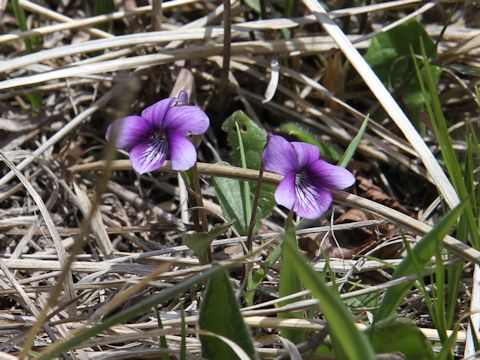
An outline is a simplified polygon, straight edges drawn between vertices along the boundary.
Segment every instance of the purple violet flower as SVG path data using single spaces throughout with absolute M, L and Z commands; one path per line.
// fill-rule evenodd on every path
M 265 149 L 263 153 L 263 161 L 266 170 L 280 174 L 284 176 L 275 192 L 275 199 L 277 203 L 284 206 L 303 218 L 310 219 L 318 218 L 328 210 L 332 202 L 331 189 L 344 189 L 352 185 L 355 181 L 354 175 L 344 168 L 333 165 L 320 159 L 320 149 L 313 145 L 301 142 L 290 142 L 280 136 L 270 135 Z
M 161 167 L 167 158 L 170 157 L 172 169 L 177 170 L 187 170 L 195 164 L 197 157 L 196 149 L 188 138 L 189 134 L 198 135 L 203 134 L 208 129 L 210 121 L 207 115 L 199 107 L 185 105 L 188 101 L 188 96 L 185 91 L 181 91 L 176 98 L 172 97 L 159 101 L 143 110 L 140 116 L 132 115 L 115 121 L 107 129 L 106 137 L 108 141 L 114 131 L 117 137 L 116 146 L 129 152 L 129 156 L 134 170 L 141 174 L 153 171 Z

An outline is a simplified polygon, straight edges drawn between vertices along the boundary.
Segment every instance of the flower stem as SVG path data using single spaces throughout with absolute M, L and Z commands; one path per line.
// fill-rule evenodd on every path
M 256 218 L 258 207 L 260 196 L 261 187 L 263 178 L 264 166 L 263 161 L 261 161 L 258 176 L 256 187 L 255 195 L 253 203 L 250 221 L 248 230 L 247 234 L 247 238 L 246 245 L 249 252 L 251 252 L 252 248 L 252 241 L 253 233 L 255 226 L 256 222 Z
M 194 191 L 196 195 L 196 205 L 198 208 L 198 216 L 200 221 L 202 232 L 208 232 L 208 221 L 206 213 L 204 207 L 203 200 L 200 183 L 199 178 L 199 174 L 196 162 L 192 169 L 193 181 Z M 213 258 L 211 247 L 208 247 L 208 262 L 212 264 Z

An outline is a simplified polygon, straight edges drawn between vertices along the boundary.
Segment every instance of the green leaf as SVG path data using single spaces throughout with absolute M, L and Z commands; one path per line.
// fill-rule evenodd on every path
M 428 65 L 426 57 L 428 48 L 422 49 L 423 59 L 423 69 L 426 76 L 423 78 L 420 74 L 420 70 L 416 60 L 414 58 L 414 63 L 421 88 L 425 96 L 430 96 L 430 101 L 426 103 L 426 109 L 431 121 L 432 126 L 437 140 L 449 174 L 456 191 L 461 199 L 466 199 L 472 194 L 469 194 L 465 182 L 459 160 L 456 154 L 450 134 L 447 121 L 443 113 L 441 101 L 437 93 L 437 84 L 434 77 L 434 74 L 428 71 Z M 475 211 L 472 205 L 472 196 L 468 202 L 464 215 L 469 228 L 469 233 L 472 243 L 475 248 L 480 248 L 480 233 L 478 230 L 478 224 L 475 220 Z M 468 239 L 460 239 L 465 241 Z
M 242 189 L 242 200 L 245 216 L 244 222 L 246 225 L 246 227 L 249 227 L 252 213 L 252 207 L 250 187 L 248 181 L 241 181 Z M 237 135 L 238 142 L 239 146 L 239 150 L 242 168 L 247 168 L 247 166 L 244 146 L 243 143 L 243 139 L 237 121 L 235 124 Z
M 167 341 L 165 335 L 161 335 L 159 338 L 159 346 L 160 348 L 168 351 L 168 346 Z M 160 311 L 157 306 L 156 308 L 155 306 L 156 317 L 157 315 L 158 328 L 160 329 L 164 329 L 161 318 Z M 162 353 L 161 358 L 163 360 L 168 360 L 169 358 L 168 352 L 164 352 L 166 353 Z
M 245 4 L 251 8 L 252 9 L 259 14 L 261 13 L 261 11 L 260 0 L 245 0 Z
M 329 159 L 333 161 L 338 161 L 341 157 L 341 152 L 336 146 L 324 142 L 318 139 L 306 130 L 297 124 L 292 122 L 283 124 L 279 130 L 289 136 L 294 136 L 300 141 L 312 144 L 320 148 L 321 153 L 323 158 Z
M 259 170 L 261 161 L 261 154 L 267 142 L 267 133 L 245 114 L 241 111 L 235 111 L 230 117 L 226 119 L 222 126 L 222 130 L 227 133 L 227 140 L 230 146 L 233 150 L 234 165 L 241 166 L 241 159 L 240 146 L 236 129 L 237 123 L 239 128 L 245 152 L 245 157 L 247 168 Z
M 279 293 L 280 297 L 288 296 L 303 290 L 303 286 L 295 265 L 292 259 L 291 252 L 285 250 L 285 244 L 287 243 L 296 249 L 298 249 L 298 245 L 293 222 L 290 215 L 286 222 L 285 229 L 285 233 L 283 239 L 283 257 L 282 266 L 280 274 L 279 287 Z M 301 330 L 289 329 L 281 329 L 281 335 L 296 344 L 297 344 L 303 341 L 305 337 L 305 332 Z M 303 311 L 296 312 L 280 313 L 278 317 L 285 318 L 303 319 L 305 316 Z M 296 299 L 293 299 L 285 301 L 279 303 L 281 307 L 298 300 Z
M 12 0 L 11 3 L 14 14 L 17 19 L 18 24 L 21 31 L 24 32 L 28 31 L 26 16 L 23 7 L 19 5 L 19 0 Z M 27 92 L 26 96 L 32 106 L 33 110 L 41 110 L 42 106 L 42 97 L 40 93 L 36 92 L 28 93 Z M 40 37 L 25 38 L 24 41 L 25 45 L 28 52 L 31 53 L 37 50 L 40 46 Z
M 180 352 L 179 356 L 180 360 L 186 360 L 187 358 L 187 327 L 188 327 L 185 320 L 185 313 L 183 303 L 181 305 L 181 337 Z
M 415 74 L 415 69 L 411 57 L 411 48 L 415 55 L 421 55 L 421 42 L 424 43 L 429 58 L 436 60 L 437 56 L 435 44 L 417 20 L 411 20 L 373 38 L 370 46 L 365 56 L 365 59 L 388 88 L 398 90 L 396 93 L 401 97 L 407 108 L 409 115 L 413 118 L 417 118 L 422 110 L 424 104 L 428 99 L 423 93 Z M 428 69 L 433 76 L 436 85 L 441 71 L 439 67 L 427 64 Z M 425 69 L 422 69 L 422 77 L 425 78 Z
M 207 253 L 208 249 L 211 244 L 216 238 L 224 233 L 231 227 L 232 223 L 230 222 L 225 224 L 217 224 L 211 228 L 208 232 L 197 232 L 189 234 L 183 234 L 182 239 L 183 243 L 190 248 L 197 257 L 201 264 L 208 264 L 208 257 Z
M 96 16 L 99 15 L 108 14 L 114 11 L 115 7 L 115 6 L 112 0 L 94 0 L 93 14 Z M 109 23 L 105 23 L 101 24 L 97 24 L 96 27 L 104 31 L 108 31 Z
M 435 358 L 434 353 L 429 341 L 412 320 L 405 318 L 390 318 L 377 323 L 367 331 L 370 335 L 371 343 L 377 353 L 390 353 L 399 352 L 404 354 L 406 360 L 429 360 Z
M 266 277 L 268 269 L 272 267 L 277 261 L 280 257 L 282 253 L 281 247 L 276 247 L 263 263 L 260 264 L 261 268 L 253 272 L 249 272 L 247 283 L 247 290 L 245 294 L 245 299 L 247 306 L 253 305 L 255 291 L 258 286 L 263 280 Z
M 246 216 L 243 199 L 243 188 L 239 180 L 218 177 L 214 177 L 212 180 L 223 214 L 228 221 L 233 223 L 235 230 L 241 235 L 247 235 L 248 224 L 245 222 Z
M 210 279 L 200 312 L 199 323 L 199 328 L 225 337 L 231 340 L 241 347 L 252 359 L 256 357 L 253 343 L 240 311 L 239 306 L 229 279 L 225 270 L 219 272 Z M 200 340 L 202 345 L 202 356 L 208 359 L 237 359 L 237 357 L 232 349 L 224 342 L 217 338 L 206 336 L 200 336 Z
M 225 270 L 217 266 L 212 266 L 211 268 L 197 275 L 192 276 L 181 282 L 169 288 L 163 290 L 151 295 L 141 302 L 135 304 L 120 312 L 118 312 L 99 323 L 93 325 L 89 328 L 80 331 L 44 349 L 37 358 L 43 360 L 55 358 L 67 352 L 71 349 L 89 340 L 102 332 L 119 323 L 125 322 L 139 315 L 149 311 L 152 307 L 170 300 L 175 297 L 189 290 L 194 286 L 202 283 L 208 279 Z
M 466 202 L 451 210 L 428 234 L 424 235 L 413 249 L 415 260 L 410 256 L 405 257 L 394 272 L 393 279 L 417 273 L 416 272 L 416 265 L 423 270 L 432 257 L 436 252 L 437 247 L 440 246 L 442 240 L 447 234 L 450 229 L 462 212 Z M 412 281 L 394 286 L 387 289 L 379 308 L 375 315 L 375 322 L 386 319 L 391 316 L 403 300 L 406 294 L 412 285 L 414 281 Z
M 345 167 L 346 167 L 352 158 L 362 138 L 368 124 L 369 119 L 369 115 L 367 115 L 362 123 L 362 124 L 357 135 L 353 138 L 342 157 L 338 163 L 338 166 Z
M 237 111 L 223 122 L 222 128 L 227 134 L 227 141 L 232 150 L 232 156 L 234 165 L 258 170 L 260 169 L 262 152 L 267 142 L 267 133 L 245 114 L 241 111 Z M 270 185 L 262 184 L 260 194 L 257 212 L 257 229 L 261 220 L 269 215 L 275 205 L 275 201 L 273 195 L 275 187 Z M 230 197 L 242 195 L 242 193 L 237 191 L 238 187 L 233 183 L 238 180 L 223 183 L 234 186 L 237 189 L 230 191 Z M 252 182 L 250 188 L 250 198 L 253 199 L 256 189 L 256 183 Z M 231 214 L 227 210 L 227 204 L 221 205 L 227 220 Z M 237 216 L 241 215 L 245 218 L 246 214 L 250 213 L 251 209 L 247 211 L 236 211 Z M 249 224 L 243 226 L 245 231 L 238 233 L 245 234 Z M 244 161 L 242 164 L 242 152 L 244 157 Z M 237 127 L 241 130 L 237 133 Z M 240 148 L 242 143 L 243 151 Z M 245 220 L 241 223 L 245 224 Z M 238 224 L 236 228 L 238 232 Z M 241 145 L 239 140 L 241 138 Z
M 319 301 L 320 306 L 326 318 L 331 334 L 336 339 L 336 343 L 340 344 L 342 351 L 352 360 L 362 360 L 375 359 L 375 354 L 373 349 L 368 340 L 367 336 L 356 327 L 352 316 L 342 302 L 338 295 L 330 288 L 326 284 L 322 276 L 315 272 L 311 266 L 299 252 L 294 244 L 290 241 L 284 241 L 284 250 L 288 255 L 291 263 L 298 275 L 302 280 L 304 284 Z

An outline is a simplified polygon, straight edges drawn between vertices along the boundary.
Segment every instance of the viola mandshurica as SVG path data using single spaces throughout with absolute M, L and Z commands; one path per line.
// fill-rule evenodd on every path
M 277 203 L 284 206 L 303 218 L 310 219 L 318 218 L 328 210 L 332 202 L 332 196 L 330 190 L 340 190 L 351 186 L 355 181 L 354 175 L 344 168 L 333 165 L 321 159 L 319 148 L 313 145 L 301 142 L 290 142 L 280 136 L 270 135 L 263 154 L 263 161 L 266 170 L 280 174 L 284 176 L 275 192 L 275 199 Z
M 159 101 L 143 110 L 140 116 L 132 115 L 115 121 L 107 128 L 106 139 L 110 140 L 114 131 L 116 135 L 116 146 L 129 152 L 129 156 L 133 169 L 141 174 L 153 171 L 160 168 L 168 157 L 171 161 L 172 170 L 188 170 L 194 165 L 197 159 L 196 149 L 188 138 L 189 134 L 198 135 L 206 132 L 210 123 L 208 116 L 199 107 L 186 105 L 188 101 L 188 97 L 185 91 L 181 91 L 177 97 L 172 97 Z

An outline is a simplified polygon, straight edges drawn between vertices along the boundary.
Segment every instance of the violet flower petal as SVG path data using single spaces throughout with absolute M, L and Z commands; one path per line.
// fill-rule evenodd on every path
M 274 135 L 270 135 L 262 156 L 264 164 L 266 170 L 274 172 L 285 176 L 286 175 L 291 172 L 295 172 L 299 166 L 296 152 L 292 144 L 282 137 Z
M 166 115 L 164 121 L 164 127 L 173 131 L 178 134 L 186 136 L 190 134 L 199 135 L 207 131 L 210 121 L 206 113 L 196 106 L 172 106 Z
M 147 120 L 152 124 L 158 128 L 165 128 L 164 122 L 167 115 L 172 106 L 177 100 L 176 98 L 172 97 L 157 102 L 154 104 L 146 108 L 142 111 L 141 116 Z
M 329 189 L 337 189 L 339 190 L 347 188 L 353 185 L 355 181 L 355 178 L 351 172 L 346 169 L 342 167 L 331 164 L 323 160 L 318 160 L 310 165 L 309 170 L 309 174 L 312 182 L 313 182 L 317 185 L 322 186 Z
M 129 151 L 138 144 L 144 141 L 149 135 L 153 129 L 151 124 L 140 116 L 129 116 L 115 121 L 107 128 L 106 138 L 109 142 L 113 134 L 115 131 L 116 139 L 116 147 Z
M 300 169 L 312 163 L 320 158 L 320 150 L 317 146 L 310 144 L 302 142 L 291 142 L 297 154 L 298 161 Z
M 295 181 L 295 173 L 291 172 L 286 175 L 280 182 L 275 192 L 275 199 L 277 203 L 291 210 L 294 206 L 296 200 Z
M 132 166 L 138 173 L 142 174 L 156 170 L 160 168 L 164 163 L 166 159 L 168 150 L 168 144 L 166 140 L 162 141 L 150 141 L 138 144 L 131 150 L 129 155 L 131 162 Z
M 171 164 L 173 170 L 188 170 L 195 164 L 197 157 L 196 149 L 189 139 L 181 135 L 182 134 L 173 133 L 169 135 L 169 141 Z
M 308 184 L 307 186 L 297 186 L 296 189 L 297 200 L 294 205 L 293 209 L 296 214 L 306 219 L 316 219 L 325 213 L 329 208 L 332 202 L 332 196 L 328 190 L 322 187 L 317 187 L 312 184 Z
M 186 105 L 187 105 L 189 100 L 187 92 L 185 90 L 181 90 L 178 94 L 177 96 L 177 100 L 179 104 Z

